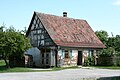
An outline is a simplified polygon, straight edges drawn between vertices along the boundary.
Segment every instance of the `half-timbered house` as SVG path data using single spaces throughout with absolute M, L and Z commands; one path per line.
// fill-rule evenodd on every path
M 98 50 L 101 49 L 105 48 L 105 47 L 95 34 L 94 32 L 86 20 L 69 18 L 67 17 L 67 13 L 65 12 L 64 11 L 63 16 L 57 16 L 49 14 L 34 12 L 32 19 L 27 32 L 26 36 L 29 38 L 30 38 L 30 42 L 33 47 L 33 48 L 28 50 L 27 53 L 33 55 L 33 59 L 34 63 L 37 67 L 56 66 L 70 66 L 83 65 L 85 57 L 90 56 L 96 56 Z

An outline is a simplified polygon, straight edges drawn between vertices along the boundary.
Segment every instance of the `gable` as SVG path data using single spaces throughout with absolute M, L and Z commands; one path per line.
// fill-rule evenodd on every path
M 47 32 L 42 24 L 42 23 L 36 14 L 35 13 L 31 21 L 31 23 L 29 29 L 29 33 L 27 35 L 28 38 L 30 38 L 30 42 L 32 46 L 36 47 L 40 47 L 39 48 L 44 46 L 48 47 L 46 46 L 51 46 L 56 45 L 54 43 Z

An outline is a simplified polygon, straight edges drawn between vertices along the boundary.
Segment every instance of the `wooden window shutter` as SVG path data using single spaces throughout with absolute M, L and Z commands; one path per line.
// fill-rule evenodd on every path
M 72 57 L 72 50 L 70 50 L 70 60 Z

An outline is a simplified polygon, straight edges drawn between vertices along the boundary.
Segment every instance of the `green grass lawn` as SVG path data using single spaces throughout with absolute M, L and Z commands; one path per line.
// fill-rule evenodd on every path
M 94 66 L 92 67 L 103 69 L 119 69 L 120 71 L 120 66 Z
M 7 69 L 9 68 L 6 68 L 5 63 L 3 60 L 0 60 L 0 73 L 7 72 L 37 72 L 50 71 L 57 71 L 67 69 L 74 69 L 78 68 L 78 66 L 70 67 L 64 67 L 58 68 L 60 67 L 56 68 L 56 67 L 49 69 L 51 70 L 45 70 L 47 69 L 43 70 L 33 70 L 30 68 L 19 67 L 11 68 Z
M 5 63 L 3 60 L 0 60 L 0 73 L 5 72 L 27 72 L 34 71 L 29 68 L 23 68 L 19 67 L 18 69 L 18 67 L 14 68 L 8 68 L 10 69 L 6 68 Z
M 70 67 L 56 67 L 52 68 L 52 71 L 57 71 L 67 69 L 78 69 L 80 67 L 76 66 L 72 66 Z
M 56 68 L 51 68 L 51 70 L 32 70 L 32 68 L 16 67 L 14 68 L 8 68 L 10 69 L 6 68 L 5 63 L 3 60 L 0 60 L 0 73 L 11 72 L 38 72 L 51 71 L 57 71 L 67 69 L 76 69 L 80 67 L 76 66 L 70 67 L 64 67 L 58 68 L 54 67 Z M 108 69 L 119 69 L 120 71 L 120 67 L 116 66 L 91 66 L 95 68 Z
M 5 64 L 4 60 L 0 60 L 0 66 L 6 65 Z

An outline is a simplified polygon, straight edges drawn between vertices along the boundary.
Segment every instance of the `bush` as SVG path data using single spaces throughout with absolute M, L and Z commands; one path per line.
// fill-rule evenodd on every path
M 95 61 L 94 57 L 87 57 L 86 59 L 85 57 L 84 66 L 94 66 L 95 65 Z
M 115 55 L 118 56 L 120 56 L 120 52 L 116 51 Z
M 120 61 L 117 61 L 117 66 L 120 66 Z
M 85 58 L 84 65 L 85 66 L 90 66 L 89 63 L 90 63 L 88 58 Z
M 110 57 L 114 55 L 115 53 L 115 49 L 111 47 L 109 47 L 109 48 L 101 50 L 99 53 L 99 56 L 105 56 L 103 57 L 107 56 L 105 57 Z
M 90 66 L 94 66 L 95 65 L 95 61 L 94 57 L 88 57 Z

